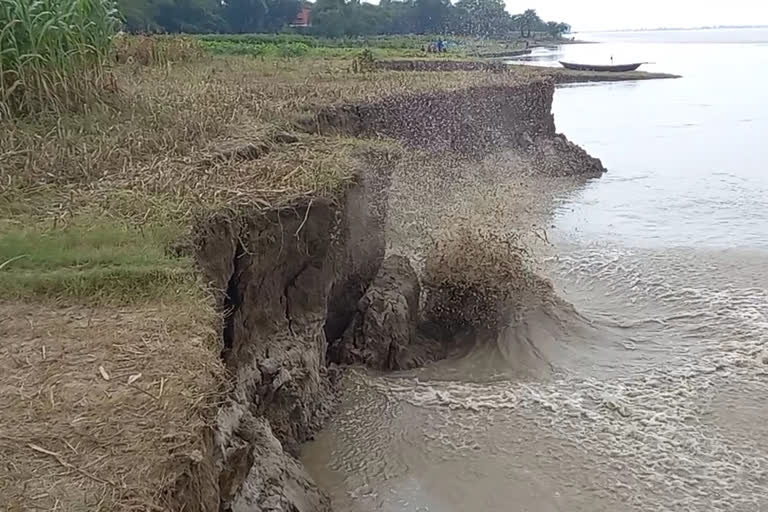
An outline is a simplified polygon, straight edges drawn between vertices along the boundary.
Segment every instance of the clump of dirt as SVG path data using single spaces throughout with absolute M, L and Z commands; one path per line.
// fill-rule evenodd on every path
M 392 255 L 384 261 L 375 279 L 358 303 L 352 321 L 343 336 L 329 347 L 329 359 L 340 364 L 360 364 L 380 370 L 396 370 L 418 365 L 410 357 L 408 350 L 417 339 L 416 330 L 419 318 L 419 306 L 420 290 L 419 279 L 408 258 L 400 255 Z
M 494 328 L 500 323 L 503 312 L 525 308 L 530 296 L 541 296 L 551 294 L 552 288 L 550 283 L 536 274 L 529 266 L 529 253 L 521 242 L 520 234 L 514 231 L 502 231 L 460 223 L 455 229 L 445 231 L 437 239 L 426 257 L 423 279 L 425 294 L 424 316 L 427 321 L 453 332 L 468 328 Z

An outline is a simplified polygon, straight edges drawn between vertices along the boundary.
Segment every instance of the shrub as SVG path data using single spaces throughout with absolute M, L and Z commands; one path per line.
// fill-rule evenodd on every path
M 0 0 L 0 116 L 5 117 L 41 110 L 63 108 L 82 104 L 104 91 L 108 78 L 106 66 L 110 55 L 113 37 L 120 22 L 111 0 Z
M 359 55 L 354 58 L 351 69 L 355 73 L 362 73 L 371 72 L 375 70 L 376 64 L 376 60 L 371 50 L 369 49 L 364 49 Z
M 242 55 L 262 57 L 277 57 L 284 58 L 299 57 L 308 55 L 313 49 L 309 44 L 299 41 L 275 42 L 265 42 L 241 40 L 217 39 L 200 39 L 199 41 L 203 48 L 207 49 L 215 54 L 228 55 Z
M 306 55 L 310 51 L 310 47 L 306 44 L 302 42 L 293 42 L 289 43 L 278 45 L 278 50 L 279 56 L 284 57 L 297 57 Z

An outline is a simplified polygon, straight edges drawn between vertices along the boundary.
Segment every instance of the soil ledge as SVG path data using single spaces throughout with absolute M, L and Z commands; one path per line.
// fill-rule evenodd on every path
M 311 198 L 253 214 L 213 219 L 198 232 L 196 259 L 215 290 L 225 317 L 222 339 L 222 357 L 231 376 L 231 388 L 218 412 L 204 462 L 197 470 L 211 473 L 207 479 L 198 475 L 192 479 L 210 489 L 193 494 L 212 497 L 208 502 L 186 500 L 183 492 L 177 496 L 185 510 L 255 511 L 330 511 L 330 502 L 296 461 L 300 444 L 310 439 L 333 411 L 336 383 L 344 364 L 361 364 L 384 371 L 417 366 L 443 357 L 447 348 L 425 334 L 429 330 L 420 319 L 420 280 L 407 258 L 393 254 L 385 260 L 387 199 L 393 168 L 407 163 L 372 158 L 338 200 Z M 522 84 L 476 88 L 438 93 L 424 92 L 388 97 L 376 102 L 337 105 L 314 110 L 298 127 L 316 135 L 392 139 L 416 151 L 451 152 L 465 160 L 497 150 L 518 152 L 534 173 L 598 176 L 605 171 L 600 162 L 556 132 L 551 111 L 554 85 L 549 79 Z

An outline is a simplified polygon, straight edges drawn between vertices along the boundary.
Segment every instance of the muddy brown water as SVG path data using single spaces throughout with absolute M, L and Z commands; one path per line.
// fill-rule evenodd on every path
M 554 282 L 558 300 L 533 310 L 494 338 L 457 357 L 419 370 L 383 376 L 357 369 L 345 377 L 343 405 L 326 429 L 303 448 L 303 461 L 318 484 L 330 494 L 337 511 L 636 511 L 768 511 L 768 217 L 767 148 L 758 135 L 768 133 L 768 108 L 758 83 L 728 85 L 697 68 L 689 82 L 611 84 L 558 90 L 555 102 L 557 127 L 606 163 L 610 173 L 588 184 L 569 181 L 498 183 L 485 190 L 465 184 L 438 207 L 419 200 L 418 223 L 401 203 L 392 230 L 392 250 L 419 252 L 407 243 L 424 224 L 439 223 L 446 211 L 497 211 L 481 205 L 506 198 L 504 217 L 528 228 L 546 229 L 548 244 L 531 237 L 539 270 Z M 717 45 L 670 45 L 665 53 L 694 60 L 724 50 Z M 768 63 L 768 45 L 731 45 L 728 52 L 735 67 L 741 54 Z M 598 115 L 586 119 L 582 114 L 584 104 L 597 105 Z M 515 163 L 493 161 L 483 164 L 494 168 Z

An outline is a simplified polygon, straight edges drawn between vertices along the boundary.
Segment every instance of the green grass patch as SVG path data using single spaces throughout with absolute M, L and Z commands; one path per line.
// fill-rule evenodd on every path
M 351 59 L 359 55 L 361 50 L 369 50 L 379 59 L 424 57 L 433 58 L 463 58 L 519 50 L 525 48 L 524 44 L 517 39 L 499 40 L 461 36 L 417 35 L 328 38 L 291 34 L 211 34 L 209 35 L 195 36 L 205 50 L 216 55 L 228 55 L 251 56 L 266 58 L 293 58 L 298 57 Z M 443 54 L 426 53 L 425 48 L 435 42 L 439 37 L 446 41 L 448 51 Z
M 203 47 L 212 54 L 288 58 L 296 57 L 335 58 L 349 59 L 357 57 L 363 49 L 370 50 L 376 58 L 396 58 L 415 57 L 429 55 L 433 57 L 443 57 L 447 55 L 462 56 L 477 46 L 495 48 L 499 44 L 489 40 L 480 40 L 458 37 L 449 38 L 449 53 L 440 55 L 424 53 L 425 47 L 443 36 L 427 35 L 353 37 L 337 38 L 327 38 L 290 34 L 213 34 L 197 36 Z
M 88 302 L 131 303 L 177 295 L 196 296 L 193 290 L 197 287 L 191 259 L 174 254 L 169 248 L 179 234 L 177 229 L 165 227 L 148 227 L 141 229 L 115 224 L 81 224 L 61 228 L 25 227 L 5 227 L 0 234 L 0 298 L 7 300 L 20 300 L 44 297 L 52 299 L 74 298 Z
M 204 49 L 216 55 L 251 56 L 265 58 L 297 58 L 301 57 L 318 58 L 331 58 L 352 59 L 360 55 L 361 47 L 357 46 L 344 47 L 340 46 L 312 46 L 302 42 L 266 43 L 256 41 L 238 40 L 202 40 L 201 44 Z M 373 47 L 369 49 L 376 58 L 416 57 L 428 55 L 420 48 L 381 48 Z
M 213 42 L 230 42 L 254 45 L 264 45 L 271 44 L 276 45 L 295 44 L 299 43 L 314 48 L 354 48 L 358 49 L 367 48 L 412 49 L 418 49 L 435 40 L 439 36 L 421 35 L 381 36 L 356 37 L 328 38 L 294 34 L 210 34 L 198 36 L 202 41 Z

